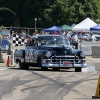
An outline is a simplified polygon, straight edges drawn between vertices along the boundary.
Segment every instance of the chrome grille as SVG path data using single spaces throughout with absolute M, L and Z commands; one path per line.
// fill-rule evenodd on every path
M 65 61 L 69 61 L 73 63 L 74 62 L 76 62 L 77 63 L 79 59 L 79 57 L 78 56 L 74 57 L 76 56 L 52 56 L 51 59 L 52 64 L 53 63 L 57 63 Z

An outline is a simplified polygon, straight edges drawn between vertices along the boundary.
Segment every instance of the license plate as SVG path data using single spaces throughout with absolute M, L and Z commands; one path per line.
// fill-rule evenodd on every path
M 63 61 L 63 63 L 64 65 L 69 64 L 71 63 L 68 61 Z

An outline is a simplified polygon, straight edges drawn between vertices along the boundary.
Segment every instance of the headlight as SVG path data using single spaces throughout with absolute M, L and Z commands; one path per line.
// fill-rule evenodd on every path
M 81 57 L 85 57 L 86 56 L 85 52 L 81 52 L 80 55 Z
M 51 55 L 51 54 L 48 50 L 45 54 L 46 57 L 50 57 Z

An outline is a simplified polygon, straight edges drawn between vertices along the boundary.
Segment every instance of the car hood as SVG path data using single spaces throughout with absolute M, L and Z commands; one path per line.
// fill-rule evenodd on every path
M 72 47 L 68 45 L 43 45 L 42 44 L 41 49 L 47 50 L 52 52 L 55 51 L 57 55 L 74 55 L 74 52 Z

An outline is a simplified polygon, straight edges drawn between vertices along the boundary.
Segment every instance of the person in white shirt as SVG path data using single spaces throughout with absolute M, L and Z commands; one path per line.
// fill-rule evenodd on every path
M 61 35 L 65 35 L 65 30 L 63 28 L 61 31 Z
M 78 41 L 78 37 L 76 33 L 77 32 L 73 32 L 72 36 L 71 37 L 71 41 L 74 42 L 78 42 L 79 40 Z
M 82 31 L 82 35 L 79 36 L 80 41 L 83 42 L 87 41 L 87 36 L 84 35 L 87 33 L 83 32 Z
M 95 42 L 96 40 L 96 39 L 92 32 L 90 32 L 90 35 L 88 37 L 88 41 L 91 42 Z
M 68 32 L 66 29 L 65 34 L 64 36 L 70 41 L 71 40 L 71 36 Z

